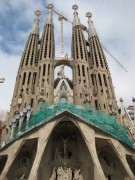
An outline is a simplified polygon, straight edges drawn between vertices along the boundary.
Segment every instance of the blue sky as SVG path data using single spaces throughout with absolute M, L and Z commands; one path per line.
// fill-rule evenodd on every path
M 34 12 L 38 9 L 42 11 L 42 15 L 40 19 L 40 36 L 41 36 L 46 17 L 47 11 L 44 6 L 45 5 L 51 2 L 59 12 L 64 13 L 71 21 L 73 18 L 73 13 L 72 6 L 76 1 L 79 6 L 78 12 L 81 22 L 87 26 L 87 19 L 84 14 L 88 11 L 91 11 L 93 14 L 93 18 L 94 24 L 100 39 L 102 43 L 123 65 L 128 69 L 128 73 L 124 72 L 120 67 L 111 57 L 106 54 L 107 59 L 112 76 L 114 86 L 116 94 L 117 100 L 122 96 L 125 101 L 125 106 L 132 104 L 131 98 L 135 95 L 135 80 L 134 82 L 135 74 L 135 23 L 134 19 L 135 15 L 135 0 L 81 0 L 73 1 L 69 0 L 65 2 L 64 0 L 52 0 L 48 1 L 40 0 L 25 0 L 21 1 L 17 0 L 6 1 L 4 0 L 0 0 L 0 77 L 5 77 L 6 79 L 4 83 L 0 85 L 0 109 L 5 109 L 9 110 L 12 98 L 14 86 L 18 68 L 21 58 L 22 53 L 34 19 Z M 65 50 L 70 56 L 71 52 L 71 44 L 72 28 L 70 24 L 64 23 Z M 60 37 L 60 28 L 58 19 L 57 15 L 54 15 L 55 34 L 56 50 L 56 56 L 60 56 L 60 43 L 59 45 Z M 65 73 L 69 74 L 68 69 Z

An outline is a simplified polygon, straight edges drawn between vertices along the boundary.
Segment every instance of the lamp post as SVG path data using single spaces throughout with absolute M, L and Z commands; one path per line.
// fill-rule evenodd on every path
M 123 119 L 124 109 L 123 102 L 123 98 L 121 96 L 120 100 L 121 106 L 121 125 L 123 123 Z
M 134 122 L 135 120 L 135 98 L 133 96 L 132 101 L 134 104 Z
M 0 78 L 0 83 L 4 83 L 5 79 L 6 78 L 1 77 L 3 78 Z

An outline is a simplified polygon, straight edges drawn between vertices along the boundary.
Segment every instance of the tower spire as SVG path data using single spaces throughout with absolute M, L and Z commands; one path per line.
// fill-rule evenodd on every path
M 39 58 L 39 68 L 38 75 L 39 79 L 38 80 L 38 104 L 40 107 L 41 102 L 45 100 L 49 102 L 49 103 L 53 103 L 53 98 L 54 86 L 53 87 L 54 81 L 54 65 L 53 61 L 55 56 L 55 51 L 54 34 L 54 30 L 53 19 L 52 14 L 53 4 L 49 4 L 45 7 L 48 9 L 48 14 L 46 22 L 44 28 L 42 36 L 40 41 Z
M 49 5 L 46 5 L 47 10 L 48 8 L 48 16 L 46 22 L 46 24 L 50 24 L 53 25 L 52 11 L 52 10 L 54 6 L 53 4 L 48 4 Z
M 72 7 L 73 10 L 74 8 L 74 12 L 73 15 L 74 13 L 73 26 L 81 25 L 80 20 L 78 16 L 78 10 L 77 12 L 78 8 L 78 5 L 74 4 Z
M 91 12 L 87 12 L 86 15 L 87 18 L 88 16 L 88 33 L 89 37 L 97 36 L 97 34 L 93 24 L 93 21 L 91 20 L 92 14 Z
M 80 21 L 77 10 L 78 10 L 78 5 L 74 4 L 76 5 L 71 6 L 74 11 L 74 15 L 72 33 L 72 49 L 73 67 L 73 83 L 74 103 L 78 104 L 82 104 L 86 103 L 89 104 L 91 103 L 90 96 L 90 89 L 89 91 L 90 84 L 88 74 L 89 70 L 88 55 L 85 38 L 83 33 Z
M 35 17 L 33 25 L 31 30 L 31 34 L 39 34 L 39 16 L 41 15 L 41 11 L 40 10 L 36 10 L 38 11 L 35 11 Z
M 86 17 L 88 17 L 88 39 L 89 45 L 90 65 L 91 69 L 90 72 L 89 77 L 91 77 L 93 97 L 92 102 L 94 108 L 99 109 L 108 113 L 112 115 L 114 115 L 118 114 L 118 112 L 116 100 L 114 90 L 110 73 L 106 59 L 97 33 L 93 25 L 93 23 L 91 19 L 92 15 L 92 13 L 88 12 L 86 13 Z
M 22 109 L 28 105 L 32 105 L 30 106 L 32 107 L 36 100 L 35 94 L 37 75 L 37 71 L 38 57 L 38 53 L 39 35 L 39 16 L 41 15 L 41 11 L 37 10 L 35 13 L 35 17 L 34 22 L 25 47 L 21 60 L 20 66 L 19 68 L 15 86 L 12 104 L 11 106 L 10 117 L 11 118 L 16 114 L 20 112 Z

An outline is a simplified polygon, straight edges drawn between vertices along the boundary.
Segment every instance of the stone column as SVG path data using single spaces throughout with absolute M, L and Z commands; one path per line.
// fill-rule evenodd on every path
M 88 126 L 83 123 L 79 122 L 78 123 L 78 124 L 80 128 L 83 135 L 84 139 L 89 151 L 93 161 L 94 165 L 94 180 L 100 180 L 98 179 L 106 180 L 106 179 L 101 166 L 97 155 L 95 144 L 95 133 L 93 129 L 92 129 Z
M 14 124 L 13 122 L 12 126 L 10 138 L 11 140 L 13 138 L 14 130 L 16 126 L 15 122 Z
M 37 152 L 36 155 L 32 168 L 28 179 L 31 180 L 35 180 L 39 179 L 38 176 L 38 171 L 42 157 L 46 147 L 46 145 L 48 141 L 48 139 L 53 129 L 56 122 L 51 122 L 48 124 L 43 128 L 42 129 L 41 131 L 40 129 L 38 144 Z
M 23 117 L 23 113 L 20 113 L 19 126 L 18 132 L 21 133 L 21 128 L 24 116 Z
M 31 109 L 29 109 L 27 113 L 27 120 L 26 129 L 30 128 L 29 127 L 29 121 L 31 113 Z

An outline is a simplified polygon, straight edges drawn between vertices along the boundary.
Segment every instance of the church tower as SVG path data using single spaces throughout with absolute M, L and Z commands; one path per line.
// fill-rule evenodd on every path
M 19 113 L 26 105 L 30 105 L 32 107 L 36 99 L 35 100 L 36 88 L 37 74 L 38 56 L 38 52 L 39 34 L 39 17 L 41 14 L 41 13 L 38 9 L 35 13 L 35 19 L 29 36 L 24 50 L 19 68 L 16 80 L 15 88 L 11 106 L 10 117 L 11 118 L 15 115 Z
M 55 54 L 54 35 L 54 27 L 53 22 L 52 11 L 53 5 L 51 4 L 50 3 L 47 7 L 49 11 L 48 12 L 48 16 L 46 21 L 41 39 L 40 45 L 39 56 L 38 75 L 38 84 L 37 82 L 38 90 L 37 98 L 38 100 L 38 104 L 41 105 L 41 102 L 46 101 L 50 103 L 53 103 L 54 99 L 54 94 L 53 96 L 54 90 L 54 67 L 53 62 Z
M 54 9 L 52 4 L 47 5 L 48 13 L 46 21 L 41 38 L 39 38 L 39 29 L 38 27 L 40 11 L 35 12 L 36 17 L 26 44 L 18 72 L 11 108 L 11 112 L 9 120 L 3 128 L 0 146 L 0 179 L 3 180 L 18 180 L 81 180 L 135 180 L 135 137 L 131 132 L 129 126 L 127 128 L 117 123 L 118 112 L 111 77 L 104 53 L 98 36 L 91 20 L 92 14 L 87 12 L 88 22 L 88 41 L 85 40 L 83 30 L 87 31 L 87 28 L 81 24 L 78 14 L 78 5 L 73 5 L 74 14 L 72 26 L 72 57 L 69 59 L 67 54 L 63 57 L 55 57 L 54 28 L 52 13 L 61 14 Z M 73 72 L 73 79 L 71 80 L 66 77 L 64 70 L 64 66 L 69 66 Z M 60 70 L 57 75 L 59 76 L 54 80 L 54 69 L 60 65 Z M 65 20 L 70 22 L 64 15 L 59 16 Z
M 93 107 L 96 109 L 101 110 L 112 115 L 116 115 L 118 112 L 115 95 L 110 72 L 108 66 L 99 38 L 95 29 L 93 23 L 91 19 L 92 15 L 93 14 L 89 12 L 85 15 L 88 17 L 88 41 L 89 45 L 90 65 L 90 72 L 89 76 L 91 79 L 92 85 L 91 89 L 92 91 L 93 103 Z
M 77 11 L 78 7 L 77 5 L 73 5 L 72 7 L 74 10 L 74 15 L 72 31 L 72 49 L 73 67 L 73 84 L 74 102 L 76 104 L 84 104 L 86 103 L 90 105 L 91 104 L 90 93 L 90 82 L 88 74 L 89 74 L 89 63 L 87 48 L 85 39 L 79 17 L 78 18 L 78 13 Z

